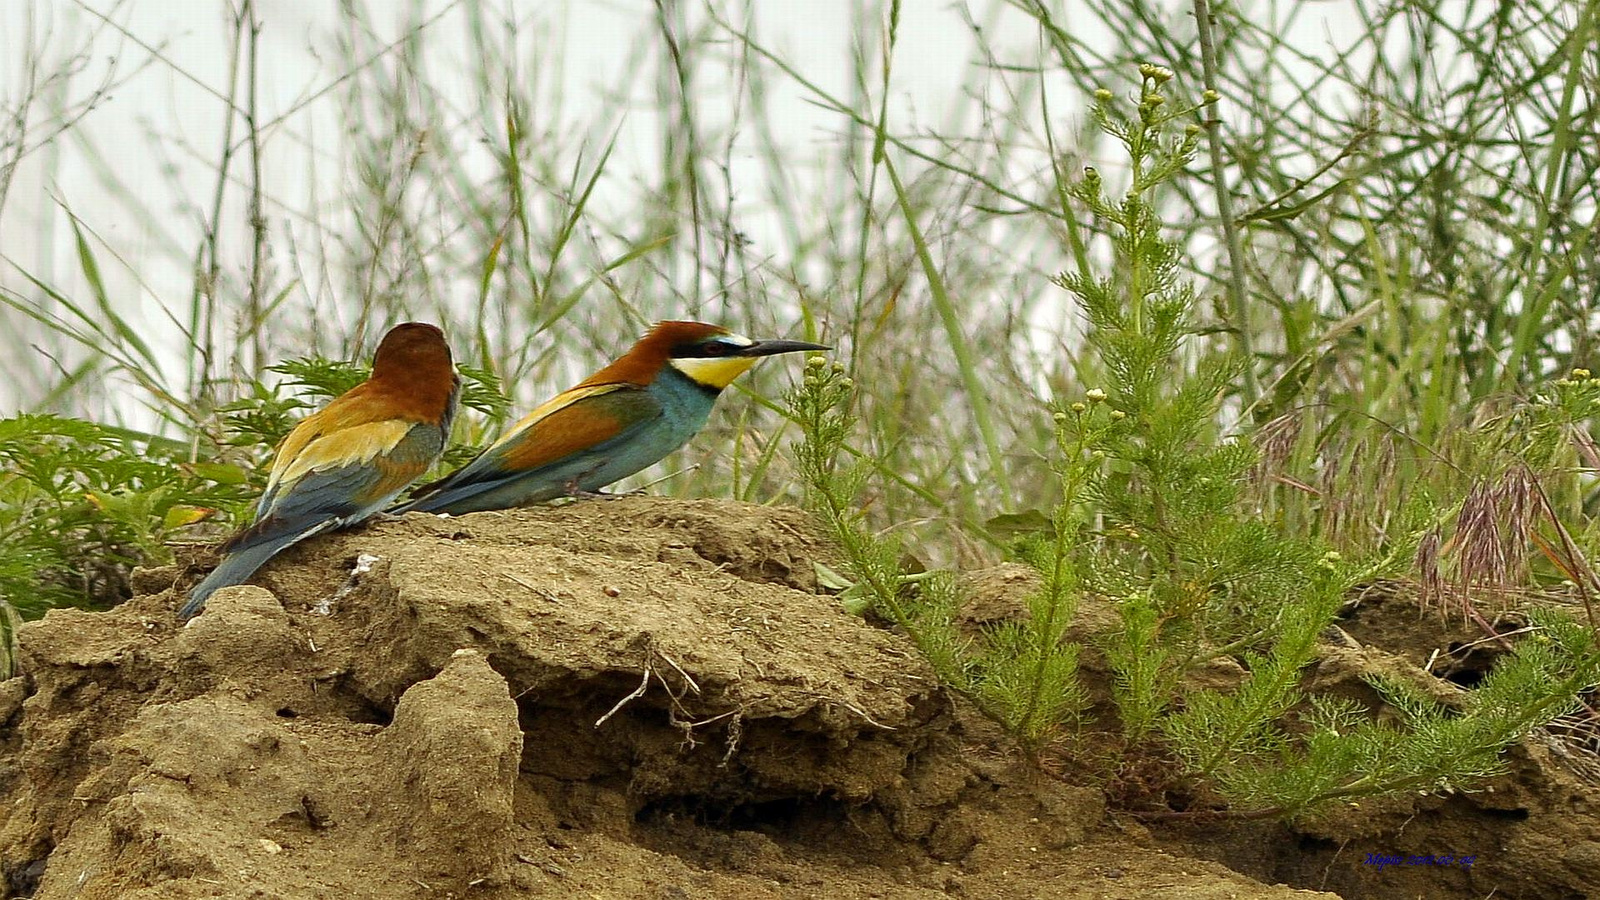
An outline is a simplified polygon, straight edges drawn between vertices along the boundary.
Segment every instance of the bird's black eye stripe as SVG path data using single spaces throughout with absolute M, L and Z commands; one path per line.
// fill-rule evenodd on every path
M 672 356 L 676 358 L 705 358 L 726 357 L 734 352 L 739 348 L 719 339 L 715 339 L 707 341 L 683 344 L 674 349 Z

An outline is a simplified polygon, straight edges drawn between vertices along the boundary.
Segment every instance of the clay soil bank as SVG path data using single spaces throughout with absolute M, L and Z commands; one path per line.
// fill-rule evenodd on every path
M 1545 737 L 1520 749 L 1493 793 L 1377 804 L 1304 831 L 1273 823 L 1149 829 L 1107 808 L 1102 790 L 1039 775 L 993 727 L 940 687 L 903 638 L 846 613 L 818 587 L 814 563 L 833 556 L 798 510 L 632 497 L 454 519 L 415 515 L 313 540 L 282 555 L 249 585 L 219 592 L 199 619 L 180 627 L 172 613 L 199 569 L 177 567 L 136 572 L 137 596 L 108 613 L 58 610 L 20 630 L 23 674 L 0 685 L 0 858 L 6 897 L 64 898 L 738 898 L 1271 898 L 1313 894 L 1274 881 L 1356 897 L 1580 897 L 1600 888 L 1600 795 Z M 1330 646 L 1312 679 L 1318 689 L 1358 691 L 1361 671 L 1412 664 L 1408 655 L 1448 636 L 1399 601 L 1369 603 L 1348 624 L 1353 646 Z M 1009 565 L 972 576 L 974 622 L 1016 614 L 1032 576 Z M 1478 854 L 1472 868 L 1367 865 L 1372 854 Z M 1400 633 L 1408 646 L 1372 647 Z

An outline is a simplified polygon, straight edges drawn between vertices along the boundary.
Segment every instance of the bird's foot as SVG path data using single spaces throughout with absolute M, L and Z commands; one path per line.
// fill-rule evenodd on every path
M 639 495 L 644 492 L 638 490 L 623 492 L 608 492 L 596 490 L 592 491 L 579 488 L 575 483 L 569 483 L 565 486 L 566 496 L 575 499 L 601 499 L 610 500 L 622 497 Z

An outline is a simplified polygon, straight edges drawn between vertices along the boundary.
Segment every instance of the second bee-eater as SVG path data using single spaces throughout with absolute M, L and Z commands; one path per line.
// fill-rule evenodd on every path
M 371 377 L 297 424 L 278 447 L 266 488 L 258 503 L 255 522 L 222 545 L 223 559 L 210 575 L 191 590 L 178 616 L 187 619 L 201 611 L 210 595 L 221 587 L 242 583 L 279 551 L 321 532 L 356 524 L 379 512 L 438 459 L 446 445 L 460 387 L 442 330 L 425 323 L 404 323 L 387 332 L 376 351 Z
M 530 412 L 470 463 L 442 479 L 419 488 L 411 501 L 396 510 L 458 514 L 515 507 L 563 497 L 589 494 L 652 465 L 683 445 L 703 427 L 720 392 L 762 357 L 780 353 L 830 349 L 818 344 L 787 340 L 754 341 L 715 325 L 667 320 L 657 324 L 625 354 L 595 374 Z

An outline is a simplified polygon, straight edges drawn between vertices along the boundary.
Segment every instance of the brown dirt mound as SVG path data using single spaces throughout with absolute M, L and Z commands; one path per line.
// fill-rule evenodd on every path
M 136 573 L 140 594 L 110 613 L 56 611 L 20 631 L 24 674 L 0 685 L 0 864 L 9 897 L 70 898 L 807 897 L 1282 897 L 1295 892 L 1258 883 L 1214 863 L 1173 856 L 1109 825 L 1098 792 L 1036 777 L 988 725 L 944 693 L 904 640 L 844 613 L 817 589 L 811 561 L 828 555 L 799 512 L 733 504 L 630 498 L 448 520 L 417 515 L 315 540 L 282 555 L 252 585 L 221 591 L 187 628 L 171 616 L 195 573 L 174 569 Z

